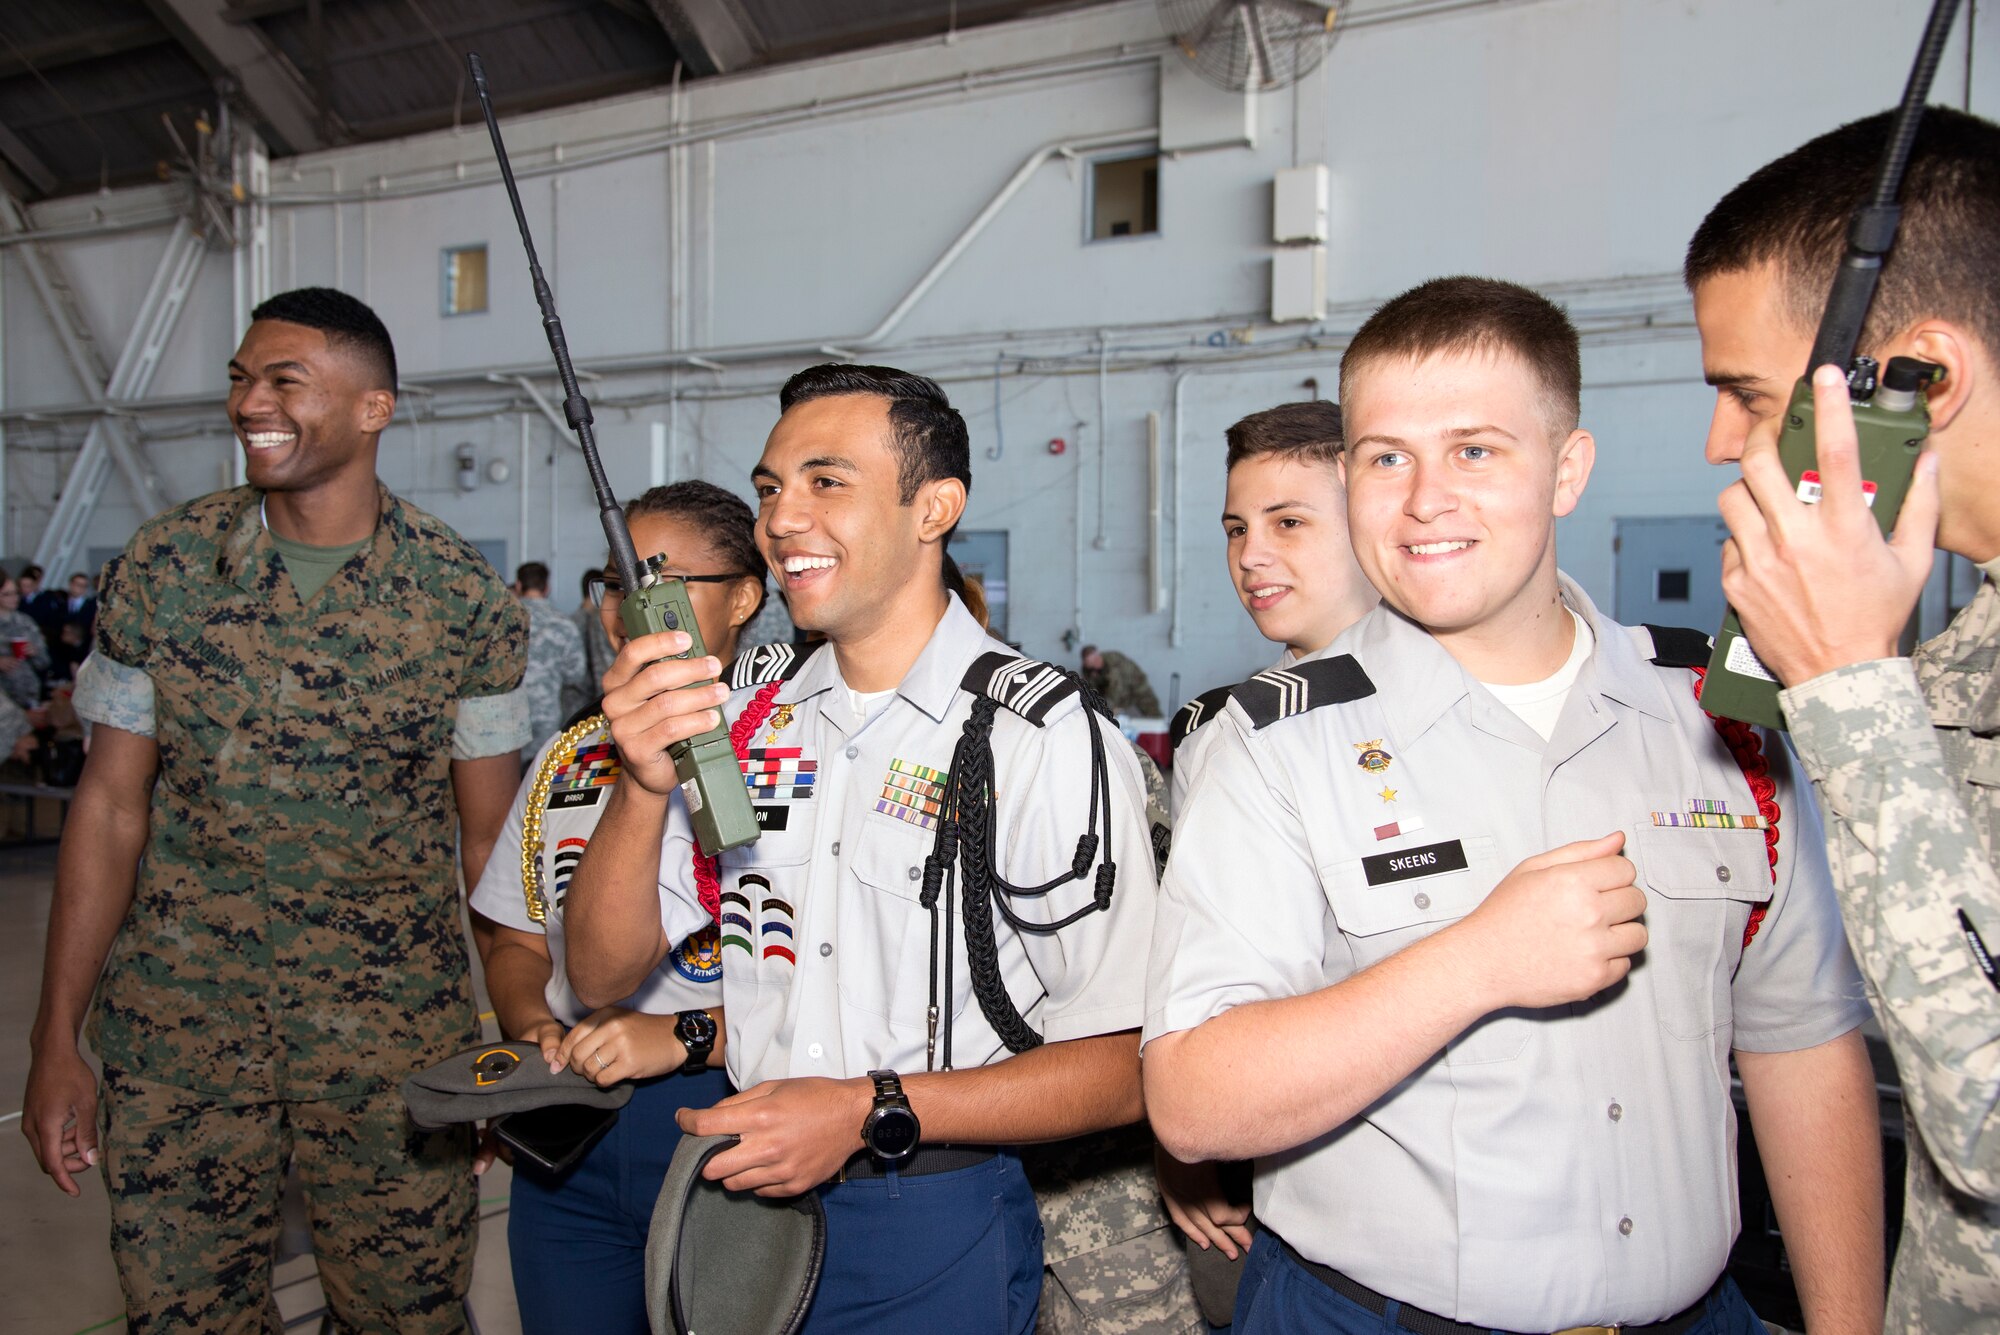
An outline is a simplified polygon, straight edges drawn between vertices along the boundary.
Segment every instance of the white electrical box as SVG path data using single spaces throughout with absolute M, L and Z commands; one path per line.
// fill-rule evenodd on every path
M 1325 243 L 1329 238 L 1329 171 L 1325 164 L 1310 164 L 1279 171 L 1274 178 L 1273 209 L 1273 241 L 1279 244 L 1306 242 Z
M 1313 244 L 1285 248 L 1273 253 L 1271 276 L 1271 319 L 1275 323 L 1324 319 L 1326 312 L 1326 249 L 1323 245 Z

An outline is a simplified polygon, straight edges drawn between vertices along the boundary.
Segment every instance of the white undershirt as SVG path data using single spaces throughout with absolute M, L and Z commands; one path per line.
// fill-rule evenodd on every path
M 851 704 L 856 716 L 865 720 L 871 717 L 877 706 L 885 699 L 895 693 L 895 688 L 876 692 L 864 693 L 849 687 L 848 692 Z
M 1512 685 L 1488 683 L 1481 684 L 1546 741 L 1550 739 L 1569 693 L 1594 646 L 1594 639 L 1588 626 L 1573 610 L 1566 608 L 1574 625 L 1573 647 L 1566 661 L 1553 675 L 1536 682 Z

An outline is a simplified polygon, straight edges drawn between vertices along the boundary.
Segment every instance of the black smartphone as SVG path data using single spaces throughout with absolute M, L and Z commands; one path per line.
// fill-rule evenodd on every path
M 492 1123 L 494 1134 L 517 1154 L 549 1173 L 562 1173 L 572 1166 L 599 1140 L 618 1119 L 619 1110 L 579 1104 L 561 1104 L 506 1114 Z

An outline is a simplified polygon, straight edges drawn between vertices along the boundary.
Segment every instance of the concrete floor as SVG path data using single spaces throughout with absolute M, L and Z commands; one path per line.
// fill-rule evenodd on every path
M 112 1335 L 125 1330 L 120 1292 L 107 1246 L 108 1212 L 101 1177 L 88 1175 L 81 1200 L 68 1198 L 41 1173 L 20 1130 L 19 1106 L 28 1068 L 28 1038 L 38 995 L 55 863 L 55 846 L 22 847 L 0 845 L 0 910 L 11 927 L 0 935 L 0 1118 L 0 1253 L 0 1329 L 15 1335 Z M 470 1302 L 480 1335 L 520 1335 L 507 1251 L 506 1220 L 511 1174 L 502 1163 L 481 1179 L 480 1238 Z M 290 1330 L 315 1332 L 323 1302 L 311 1257 L 300 1255 L 279 1265 L 275 1278 L 279 1306 Z

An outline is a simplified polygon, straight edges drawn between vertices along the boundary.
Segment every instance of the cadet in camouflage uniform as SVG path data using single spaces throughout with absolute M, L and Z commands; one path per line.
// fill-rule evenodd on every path
M 1094 645 L 1084 647 L 1080 659 L 1083 679 L 1102 697 L 1114 713 L 1137 718 L 1156 718 L 1161 716 L 1160 706 L 1142 668 L 1128 657 L 1116 651 L 1101 651 Z
M 519 566 L 514 588 L 529 616 L 528 661 L 521 688 L 527 702 L 532 739 L 520 754 L 524 764 L 533 763 L 543 743 L 552 737 L 575 706 L 565 707 L 564 701 L 586 695 L 590 687 L 582 634 L 576 624 L 548 600 L 548 566 L 536 561 Z
M 277 1329 L 269 1275 L 288 1160 L 304 1179 L 321 1282 L 341 1331 L 459 1331 L 477 1234 L 470 1136 L 464 1127 L 420 1134 L 406 1120 L 397 1081 L 476 1041 L 478 1035 L 455 884 L 454 834 L 468 881 L 477 877 L 508 807 L 527 726 L 517 687 L 525 659 L 526 617 L 476 551 L 436 520 L 392 496 L 374 477 L 377 437 L 394 414 L 394 350 L 374 313 L 344 294 L 311 288 L 263 303 L 230 366 L 229 416 L 246 453 L 249 485 L 194 500 L 147 522 L 107 572 L 93 656 L 75 703 L 97 726 L 61 851 L 23 1125 L 43 1167 L 72 1196 L 75 1173 L 100 1165 L 110 1194 L 113 1249 L 133 1331 Z M 89 1039 L 105 1066 L 101 1102 L 75 1040 L 94 986 Z
M 2000 240 L 2000 126 L 1934 105 L 1926 111 L 1910 160 L 1900 241 L 1886 264 L 1860 349 L 1872 357 L 1915 356 L 1944 370 L 1928 395 L 1933 431 L 1891 544 L 1882 541 L 1861 487 L 1848 397 L 1836 371 L 1815 382 L 1822 503 L 1802 504 L 1770 447 L 1794 377 L 1808 362 L 1814 321 L 1841 253 L 1847 217 L 1862 200 L 1889 133 L 1886 113 L 1828 133 L 1759 171 L 1719 202 L 1695 235 L 1686 261 L 1709 380 L 1721 388 L 1706 451 L 1712 463 L 1740 461 L 1744 479 L 1724 493 L 1722 511 L 1734 535 L 1724 552 L 1724 588 L 1765 665 L 1791 687 L 1780 697 L 1796 748 L 1819 793 L 1847 934 L 1901 1076 L 1909 1135 L 1904 1230 L 1889 1294 L 1887 1330 L 1932 1335 L 2000 1329 L 2000 998 L 1988 949 L 2000 944 L 2000 590 L 2000 499 L 1989 456 L 2000 431 L 2000 323 L 1989 260 Z M 1987 579 L 1946 631 L 1903 660 L 1895 647 L 1933 565 L 1933 544 L 1978 563 Z

